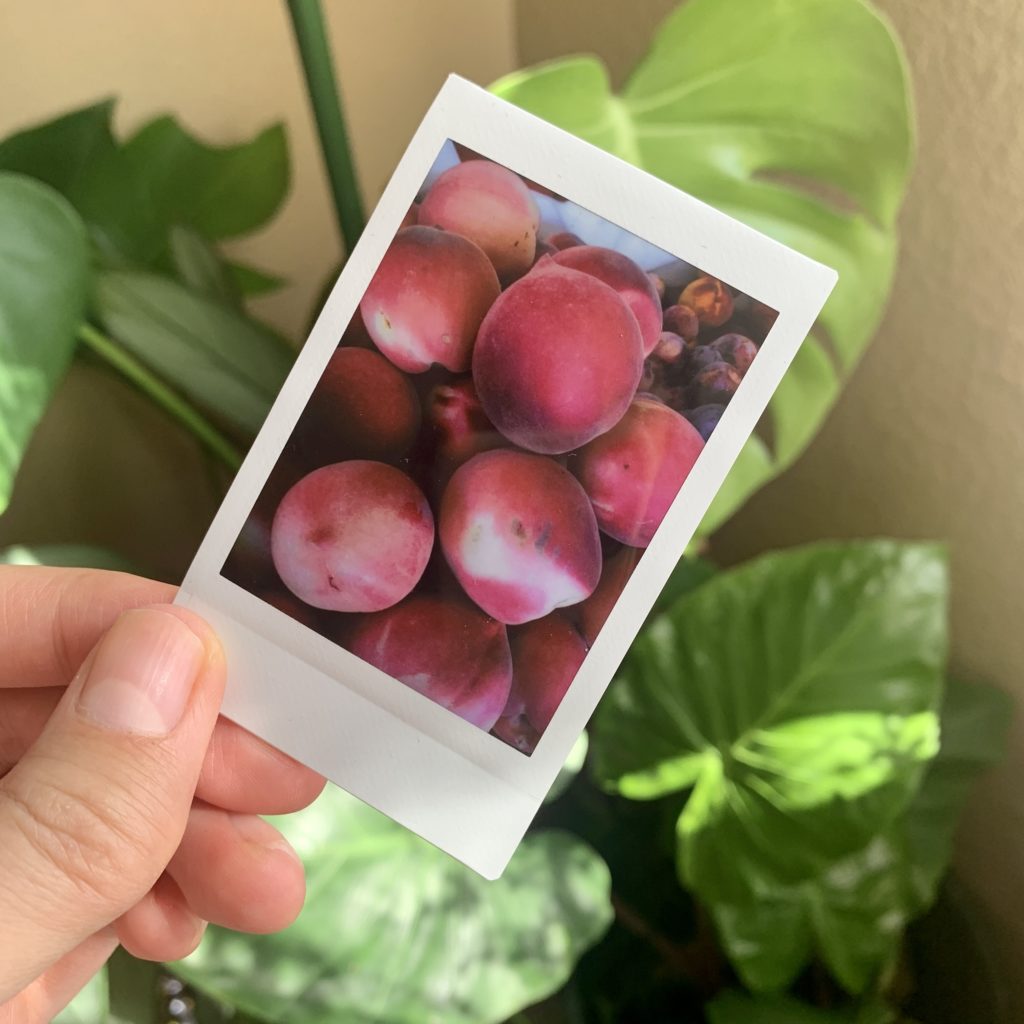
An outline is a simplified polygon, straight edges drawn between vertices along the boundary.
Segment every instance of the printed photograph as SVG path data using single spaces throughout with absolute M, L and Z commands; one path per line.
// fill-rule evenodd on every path
M 623 589 L 751 365 L 776 318 L 776 311 L 662 249 L 454 142 L 446 142 L 392 241 L 222 568 L 223 577 L 527 756 L 534 751 Z

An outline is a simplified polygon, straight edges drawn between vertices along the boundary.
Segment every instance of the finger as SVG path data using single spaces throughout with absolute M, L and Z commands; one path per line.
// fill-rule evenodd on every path
M 85 985 L 104 965 L 118 945 L 116 934 L 111 927 L 89 937 L 77 947 L 57 961 L 53 966 L 6 1003 L 0 1004 L 0 1024 L 47 1024 L 64 1009 Z
M 198 945 L 206 928 L 206 922 L 190 909 L 180 889 L 174 879 L 165 873 L 157 881 L 149 892 L 116 922 L 116 932 L 122 946 L 135 958 L 157 962 L 166 962 L 181 959 L 193 952 Z
M 324 778 L 265 742 L 232 721 L 222 718 L 218 722 L 203 767 L 196 795 L 206 803 L 233 811 L 252 814 L 284 814 L 309 806 L 321 792 L 325 784 Z
M 0 666 L 0 687 L 49 686 L 68 683 L 87 655 L 124 611 L 145 606 L 172 602 L 176 589 L 168 585 L 119 572 L 82 569 L 59 569 L 37 566 L 0 566 L 0 636 L 4 636 L 4 658 Z
M 222 716 L 218 721 L 203 763 L 196 795 L 209 804 L 244 813 L 281 814 L 301 809 L 311 803 L 322 790 L 325 779 Z M 0 690 L 0 777 L 17 763 L 40 734 L 63 693 L 62 687 Z
M 168 868 L 194 912 L 208 921 L 240 931 L 263 933 L 279 930 L 291 923 L 301 910 L 305 894 L 305 880 L 300 860 L 278 831 L 255 816 L 233 814 L 198 803 L 191 812 L 187 831 Z
M 177 607 L 163 606 L 125 613 L 103 639 L 72 682 L 35 744 L 0 782 L 0 952 L 0 1000 L 23 987 L 56 960 L 139 901 L 156 882 L 182 837 L 203 759 L 222 699 L 225 671 L 223 654 L 212 631 L 195 615 Z

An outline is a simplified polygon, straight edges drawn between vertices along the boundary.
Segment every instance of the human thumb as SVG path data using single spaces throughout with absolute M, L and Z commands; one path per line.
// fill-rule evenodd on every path
M 218 714 L 225 674 L 222 650 L 209 627 L 195 615 L 170 605 L 130 611 L 121 616 L 86 660 L 34 745 L 0 783 L 0 1003 L 20 990 L 64 954 L 134 905 L 155 883 L 180 842 L 208 742 Z

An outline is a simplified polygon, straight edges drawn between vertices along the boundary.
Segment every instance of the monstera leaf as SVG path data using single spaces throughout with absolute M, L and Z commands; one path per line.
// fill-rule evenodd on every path
M 999 690 L 975 685 L 951 684 L 941 714 L 941 748 L 907 810 L 862 849 L 832 865 L 820 876 L 801 885 L 762 892 L 757 900 L 742 904 L 721 904 L 711 907 L 724 947 L 747 986 L 757 990 L 779 990 L 789 986 L 815 952 L 850 992 L 864 992 L 895 958 L 904 926 L 933 903 L 939 883 L 951 860 L 954 827 L 976 777 L 1001 758 L 1013 702 Z
M 584 842 L 562 832 L 538 832 L 527 837 L 500 880 L 489 883 L 388 819 L 336 789 L 330 789 L 309 810 L 277 820 L 305 862 L 308 879 L 308 904 L 296 923 L 282 934 L 254 938 L 212 928 L 197 952 L 174 968 L 189 982 L 255 1018 L 281 1024 L 496 1024 L 561 987 L 584 951 L 600 937 L 611 920 L 610 881 L 606 866 Z
M 635 164 L 838 271 L 839 281 L 812 334 L 805 342 L 770 405 L 772 444 L 752 436 L 701 527 L 706 533 L 729 516 L 755 489 L 791 463 L 811 439 L 877 326 L 891 285 L 896 248 L 895 219 L 906 187 L 912 148 L 907 76 L 900 48 L 884 21 L 862 0 L 689 0 L 665 20 L 650 51 L 618 95 L 611 90 L 606 69 L 594 56 L 573 57 L 511 74 L 491 86 L 498 95 Z
M 70 360 L 74 348 L 76 330 L 86 302 L 90 280 L 88 243 L 85 227 L 73 208 L 51 187 L 17 174 L 0 173 L 0 513 L 7 506 L 15 475 L 32 432 Z
M 807 548 L 771 555 L 711 578 L 653 620 L 634 645 L 594 719 L 591 741 L 596 773 L 606 787 L 628 797 L 645 800 L 692 788 L 677 825 L 680 878 L 708 904 L 746 904 L 778 889 L 818 877 L 840 858 L 860 850 L 906 805 L 938 743 L 938 713 L 945 653 L 946 567 L 941 551 L 931 546 L 875 542 Z

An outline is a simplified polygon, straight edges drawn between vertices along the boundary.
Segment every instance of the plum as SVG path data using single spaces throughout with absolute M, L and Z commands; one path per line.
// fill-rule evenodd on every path
M 678 304 L 690 307 L 696 314 L 701 326 L 715 327 L 724 324 L 733 313 L 733 301 L 732 294 L 726 285 L 711 276 L 704 275 L 689 283 L 679 295 Z
M 637 320 L 616 291 L 593 276 L 560 265 L 551 258 L 543 258 L 528 275 L 509 287 L 495 302 L 482 323 L 473 354 L 473 379 L 485 412 L 498 430 L 518 446 L 548 455 L 569 452 L 611 428 L 623 416 L 641 378 L 644 350 Z
M 368 333 L 382 353 L 401 370 L 419 374 L 437 362 L 451 371 L 463 372 L 469 368 L 474 339 L 485 314 L 499 294 L 500 287 L 492 265 L 482 250 L 467 238 L 431 227 L 415 226 L 398 231 L 361 300 L 360 309 Z
M 295 428 L 292 438 L 297 459 L 310 468 L 351 459 L 394 461 L 407 454 L 416 436 L 420 422 L 419 400 L 408 378 L 378 352 L 355 347 L 337 349 L 332 355 Z
M 584 490 L 572 474 L 549 458 L 512 450 L 498 450 L 477 454 L 455 472 L 442 498 L 439 520 L 439 537 L 446 559 L 468 596 L 490 616 L 508 624 L 519 624 L 543 617 L 558 607 L 570 606 L 586 598 L 598 583 L 601 567 L 601 550 L 597 522 Z
M 725 410 L 725 406 L 721 404 L 705 404 L 683 413 L 699 432 L 706 442 L 718 424 Z
M 633 260 L 614 250 L 599 246 L 580 245 L 567 248 L 555 254 L 552 258 L 558 264 L 590 275 L 604 282 L 617 292 L 635 316 L 641 333 L 645 355 L 649 355 L 657 343 L 662 330 L 662 311 L 656 288 L 650 278 Z
M 750 338 L 738 333 L 729 333 L 721 336 L 711 343 L 710 347 L 720 354 L 721 360 L 727 362 L 736 368 L 740 374 L 744 375 L 758 353 L 757 345 Z
M 426 405 L 426 423 L 431 435 L 432 453 L 440 469 L 449 474 L 473 456 L 484 451 L 509 446 L 506 438 L 496 430 L 484 411 L 471 378 L 467 377 L 448 384 L 439 385 L 432 390 Z
M 615 427 L 580 450 L 573 468 L 591 501 L 600 528 L 614 538 L 631 547 L 647 547 L 703 448 L 705 442 L 696 429 L 679 413 L 651 397 L 637 396 L 624 417 Z
M 688 350 L 685 361 L 684 370 L 685 376 L 691 379 L 704 370 L 723 361 L 721 354 L 709 345 L 699 345 Z
M 274 518 L 271 533 L 272 560 L 282 581 L 297 598 L 316 608 L 342 612 L 366 612 L 383 610 L 403 599 L 412 591 L 427 565 L 434 539 L 434 520 L 425 496 L 408 477 L 392 466 L 365 460 L 355 460 L 323 467 L 302 478 L 285 495 Z
M 618 601 L 643 552 L 636 548 L 623 546 L 618 552 L 605 560 L 599 583 L 593 594 L 578 606 L 577 612 L 581 634 L 588 645 L 592 646 L 615 605 Z
M 355 655 L 483 730 L 491 729 L 507 703 L 512 675 L 512 663 L 506 627 L 464 601 L 417 594 L 389 609 L 362 618 L 348 634 L 346 646 Z
M 658 339 L 651 353 L 652 357 L 666 364 L 673 364 L 681 361 L 687 350 L 687 344 L 681 336 L 672 332 L 664 331 L 659 334 Z
M 693 378 L 688 387 L 689 406 L 697 406 L 707 404 L 727 404 L 743 379 L 735 367 L 725 362 L 715 362 L 699 371 Z
M 682 337 L 688 342 L 692 344 L 698 336 L 700 325 L 697 315 L 689 306 L 676 304 L 669 307 L 664 311 L 662 321 L 664 330 L 674 333 Z
M 585 659 L 589 647 L 574 625 L 560 613 L 556 612 L 511 630 L 510 637 L 513 669 L 512 682 L 508 700 L 494 731 L 502 739 L 526 753 L 532 753 L 538 739 L 543 734 Z
M 465 161 L 445 171 L 433 184 L 422 201 L 419 212 L 419 224 L 455 233 L 475 242 L 490 260 L 499 278 L 506 283 L 525 273 L 533 265 L 539 222 L 539 212 L 536 202 L 522 179 L 511 170 L 483 159 Z

